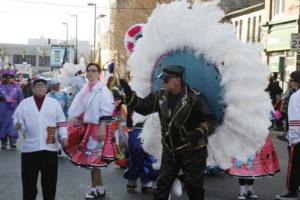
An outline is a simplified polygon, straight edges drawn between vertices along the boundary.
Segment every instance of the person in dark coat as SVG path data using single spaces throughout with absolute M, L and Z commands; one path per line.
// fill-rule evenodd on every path
M 216 119 L 208 104 L 205 96 L 188 86 L 184 81 L 184 67 L 179 65 L 171 65 L 163 67 L 163 73 L 159 76 L 163 81 L 162 89 L 150 94 L 144 98 L 139 98 L 136 94 L 130 87 L 124 79 L 119 81 L 126 95 L 126 100 L 128 107 L 143 115 L 147 115 L 154 112 L 158 112 L 160 117 L 162 136 L 162 141 L 163 148 L 160 172 L 157 184 L 157 188 L 154 193 L 156 200 L 167 200 L 171 190 L 173 182 L 177 176 L 179 171 L 182 170 L 185 177 L 185 184 L 187 191 L 190 200 L 203 200 L 205 191 L 203 187 L 204 177 L 204 172 L 206 164 L 207 152 L 207 138 L 213 131 L 215 127 Z

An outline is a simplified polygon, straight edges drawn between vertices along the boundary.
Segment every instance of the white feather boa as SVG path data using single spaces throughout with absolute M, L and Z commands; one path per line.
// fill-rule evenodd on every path
M 63 88 L 67 86 L 70 79 L 74 77 L 76 72 L 78 72 L 80 70 L 84 72 L 86 67 L 83 58 L 81 58 L 79 64 L 67 63 L 66 62 L 60 70 L 60 73 L 58 77 L 54 77 L 57 78 L 59 80 Z
M 151 92 L 151 76 L 155 63 L 159 57 L 168 51 L 173 50 L 181 49 L 188 46 L 196 50 L 195 56 L 203 54 L 206 59 L 217 65 L 222 79 L 220 84 L 224 89 L 223 99 L 227 106 L 223 122 L 216 130 L 213 136 L 209 137 L 209 157 L 208 162 L 214 162 L 224 169 L 231 167 L 231 161 L 232 157 L 245 161 L 249 154 L 253 154 L 262 147 L 268 132 L 268 128 L 270 124 L 269 118 L 269 114 L 272 108 L 269 96 L 264 90 L 267 86 L 267 82 L 266 78 L 269 73 L 267 67 L 263 65 L 259 57 L 260 47 L 252 44 L 244 44 L 236 38 L 234 27 L 229 23 L 219 23 L 224 16 L 223 12 L 217 5 L 218 1 L 214 1 L 206 3 L 195 3 L 191 9 L 188 8 L 189 4 L 185 1 L 176 1 L 170 4 L 166 4 L 158 5 L 153 12 L 144 28 L 143 37 L 138 42 L 134 51 L 129 58 L 128 63 L 133 77 L 132 82 L 132 88 L 136 91 L 139 96 L 144 97 Z M 153 155 L 160 160 L 161 156 L 161 134 L 159 118 L 157 114 L 153 114 L 148 117 L 145 123 L 141 136 L 144 142 L 144 149 L 149 153 Z

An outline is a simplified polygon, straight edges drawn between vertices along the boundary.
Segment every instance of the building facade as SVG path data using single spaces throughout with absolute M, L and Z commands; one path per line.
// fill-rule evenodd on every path
M 238 10 L 227 13 L 224 19 L 224 20 L 228 21 L 233 24 L 233 25 L 236 29 L 236 35 L 238 39 L 244 42 L 261 42 L 262 38 L 262 29 L 261 25 L 265 22 L 265 18 L 264 16 L 265 12 L 264 7 L 264 3 L 260 3 L 255 5 Z
M 37 39 L 29 39 L 27 44 L 12 44 L 4 43 L 0 44 L 0 67 L 9 63 L 16 66 L 20 66 L 20 64 L 30 65 L 32 69 L 32 73 L 36 74 L 55 70 L 61 67 L 61 64 L 63 60 L 65 51 L 65 46 L 63 41 L 53 40 L 47 39 L 43 38 Z M 89 61 L 90 49 L 90 43 L 87 41 L 78 41 L 78 59 L 83 58 L 85 59 L 85 63 Z M 66 60 L 73 62 L 75 58 L 75 49 L 74 45 L 68 45 Z M 75 44 L 75 40 L 71 40 L 69 44 Z
M 51 47 L 47 45 L 48 46 L 42 45 L 37 45 L 15 44 L 0 44 L 0 66 L 4 65 L 9 63 L 13 65 L 20 64 L 27 64 L 31 65 L 33 73 L 37 73 L 41 71 L 48 71 L 50 68 L 50 55 Z
M 298 33 L 299 7 L 299 0 L 265 0 L 265 8 L 266 22 L 263 26 L 264 33 L 266 34 L 265 49 L 268 61 L 268 65 L 273 73 L 277 74 L 284 84 L 288 81 L 289 74 L 296 69 L 297 61 L 297 56 L 295 52 L 291 50 L 291 33 Z

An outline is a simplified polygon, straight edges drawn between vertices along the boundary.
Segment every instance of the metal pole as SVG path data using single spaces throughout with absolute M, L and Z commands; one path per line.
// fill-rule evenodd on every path
M 67 55 L 67 62 L 68 60 L 68 23 L 66 24 L 67 26 L 67 34 L 66 32 L 67 36 L 66 41 Z
M 78 21 L 77 17 L 79 17 L 75 14 L 76 15 L 72 15 L 70 16 L 75 17 L 76 23 L 76 36 L 75 51 L 75 56 L 74 63 L 77 64 L 78 64 Z
M 94 3 L 89 3 L 86 5 L 90 6 L 94 6 L 94 59 L 93 57 L 95 63 L 96 53 L 96 4 Z
M 78 59 L 77 61 L 78 57 L 78 27 L 77 14 L 76 16 L 76 60 L 75 61 L 77 65 L 78 61 Z
M 61 24 L 66 25 L 67 30 L 66 31 L 66 50 L 67 52 L 66 53 L 68 52 L 68 23 L 63 23 Z M 66 55 L 67 59 L 65 60 L 68 61 L 68 57 L 67 54 Z
M 95 9 L 94 16 L 94 61 L 96 57 L 96 4 L 94 4 Z

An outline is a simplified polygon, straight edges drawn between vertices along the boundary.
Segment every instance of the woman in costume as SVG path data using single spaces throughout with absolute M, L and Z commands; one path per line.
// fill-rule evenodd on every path
M 128 133 L 127 127 L 126 126 L 127 112 L 127 108 L 124 102 L 123 98 L 120 94 L 120 93 L 116 87 L 112 87 L 112 88 L 109 87 L 111 90 L 114 97 L 115 105 L 115 109 L 113 113 L 113 117 L 114 116 L 116 120 L 114 123 L 114 127 L 116 135 L 116 141 L 118 145 L 118 152 L 117 159 L 115 162 L 115 164 L 122 168 L 126 168 L 127 166 L 127 160 L 125 156 L 125 152 L 127 147 Z M 110 81 L 107 82 L 110 83 Z
M 248 157 L 247 162 L 242 162 L 236 159 L 233 161 L 233 165 L 227 172 L 231 175 L 239 178 L 240 191 L 237 199 L 242 200 L 247 198 L 254 199 L 258 199 L 258 197 L 255 193 L 253 188 L 254 180 L 260 178 L 268 176 L 273 176 L 277 172 L 279 172 L 280 168 L 279 164 L 279 160 L 270 136 L 267 136 L 265 143 L 261 150 L 256 152 L 255 154 Z
M 12 117 L 18 105 L 23 99 L 23 94 L 19 84 L 15 83 L 14 78 L 17 71 L 10 66 L 8 66 L 1 68 L 0 73 L 2 76 L 2 81 L 0 84 L 0 112 L 3 117 L 0 121 L 0 129 L 1 149 L 7 149 L 8 143 L 11 149 L 15 149 L 18 136 L 18 132 L 13 125 L 13 121 Z
M 268 69 L 261 61 L 259 57 L 260 48 L 252 44 L 245 44 L 238 40 L 233 25 L 226 23 L 221 23 L 224 13 L 217 5 L 219 1 L 212 1 L 204 3 L 195 3 L 191 5 L 185 1 L 176 1 L 169 4 L 158 5 L 148 20 L 143 30 L 143 36 L 138 42 L 128 61 L 132 77 L 132 88 L 138 96 L 143 97 L 158 90 L 161 86 L 162 82 L 158 77 L 164 65 L 181 65 L 185 67 L 185 74 L 184 81 L 204 94 L 207 98 L 209 104 L 217 118 L 218 125 L 214 134 L 208 137 L 208 165 L 216 165 L 225 170 L 232 167 L 232 158 L 235 157 L 245 163 L 249 155 L 253 155 L 264 145 L 270 124 L 269 114 L 272 109 L 269 96 L 264 90 L 267 86 Z M 160 120 L 157 114 L 152 114 L 146 120 L 141 134 L 144 150 L 160 160 L 163 147 L 156 141 L 161 141 Z
M 105 189 L 103 185 L 100 168 L 107 166 L 109 161 L 103 159 L 104 152 L 108 151 L 110 152 L 114 150 L 105 149 L 103 145 L 103 141 L 105 137 L 105 128 L 108 129 L 104 123 L 99 123 L 99 119 L 112 116 L 114 108 L 114 101 L 111 93 L 104 83 L 99 81 L 101 70 L 100 65 L 93 63 L 89 63 L 86 68 L 86 78 L 88 79 L 88 83 L 83 88 L 75 97 L 69 109 L 68 116 L 69 114 L 69 143 L 65 150 L 70 157 L 73 163 L 80 166 L 88 168 L 91 170 L 92 183 L 90 188 L 86 195 L 86 199 L 92 199 L 105 196 Z M 110 136 L 111 141 L 114 139 Z

